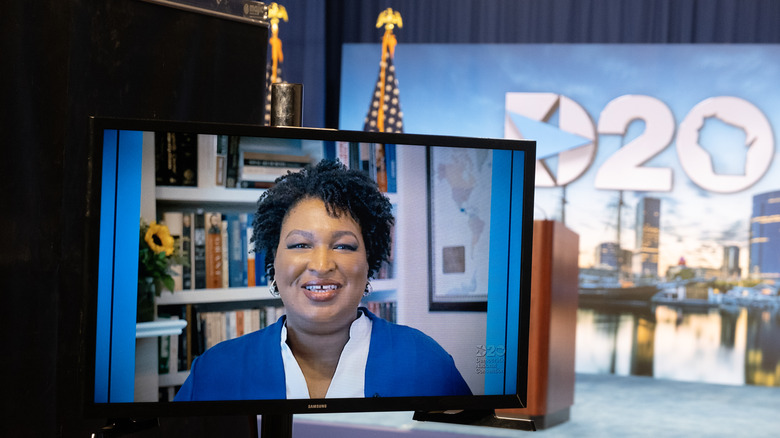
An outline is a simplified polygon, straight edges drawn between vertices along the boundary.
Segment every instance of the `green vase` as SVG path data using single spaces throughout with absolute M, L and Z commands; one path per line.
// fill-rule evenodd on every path
M 147 277 L 145 278 L 139 279 L 138 285 L 137 304 L 137 322 L 144 322 L 153 321 L 156 316 L 156 304 L 155 300 L 156 296 L 156 286 L 153 278 Z

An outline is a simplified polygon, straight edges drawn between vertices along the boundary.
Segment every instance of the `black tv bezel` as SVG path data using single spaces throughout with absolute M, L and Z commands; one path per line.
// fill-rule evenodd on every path
M 268 415 L 314 413 L 337 413 L 391 411 L 425 411 L 474 410 L 523 408 L 527 406 L 529 325 L 530 316 L 531 258 L 533 227 L 533 195 L 536 155 L 536 141 L 419 134 L 385 133 L 297 127 L 271 127 L 242 124 L 89 117 L 89 133 L 87 189 L 87 207 L 85 213 L 84 297 L 86 329 L 84 341 L 85 359 L 82 375 L 84 380 L 84 413 L 86 418 L 127 418 L 226 415 Z M 525 152 L 522 232 L 525 237 L 521 250 L 521 281 L 518 342 L 517 387 L 516 394 L 500 395 L 444 396 L 374 398 L 265 400 L 235 400 L 192 402 L 147 402 L 95 403 L 94 396 L 96 348 L 99 233 L 101 193 L 103 132 L 106 129 L 141 131 L 166 131 L 198 134 L 266 137 L 406 145 L 461 147 L 489 149 L 518 150 Z

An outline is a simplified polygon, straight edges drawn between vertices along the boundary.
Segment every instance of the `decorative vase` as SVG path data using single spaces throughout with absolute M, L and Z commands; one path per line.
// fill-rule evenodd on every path
M 137 306 L 137 322 L 146 322 L 153 321 L 156 316 L 156 285 L 153 278 L 150 277 L 140 278 L 138 283 Z

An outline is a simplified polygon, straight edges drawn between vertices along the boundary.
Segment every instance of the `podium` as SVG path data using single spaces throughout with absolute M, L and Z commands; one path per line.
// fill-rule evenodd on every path
M 532 264 L 532 277 L 528 377 L 528 407 L 521 409 L 506 409 L 496 410 L 496 417 L 528 419 L 533 421 L 537 429 L 547 428 L 569 420 L 570 408 L 574 403 L 575 367 L 575 340 L 578 299 L 578 268 L 579 236 L 559 222 L 547 220 L 534 220 Z

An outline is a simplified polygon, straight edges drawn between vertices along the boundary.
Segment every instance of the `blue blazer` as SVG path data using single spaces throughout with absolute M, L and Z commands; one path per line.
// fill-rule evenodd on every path
M 365 376 L 365 397 L 394 397 L 471 395 L 470 389 L 455 366 L 453 359 L 437 342 L 420 331 L 409 327 L 390 323 L 361 308 L 372 321 L 372 330 Z M 175 397 L 175 401 L 231 400 L 250 399 L 286 399 L 285 376 L 280 347 L 281 331 L 285 317 L 283 316 L 275 323 L 261 330 L 216 345 L 197 358 L 192 365 L 189 376 Z

